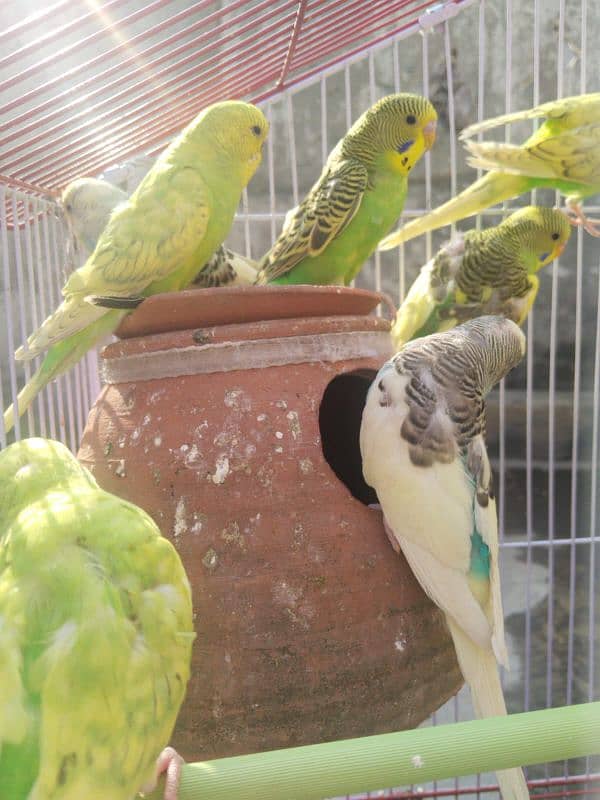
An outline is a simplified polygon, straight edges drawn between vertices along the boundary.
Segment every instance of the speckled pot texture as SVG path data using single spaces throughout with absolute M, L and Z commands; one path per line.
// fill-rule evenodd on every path
M 360 417 L 368 385 L 390 352 L 388 320 L 369 314 L 381 298 L 373 293 L 335 287 L 250 287 L 243 290 L 203 290 L 153 297 L 128 318 L 120 339 L 102 353 L 107 381 L 89 416 L 78 456 L 101 486 L 145 508 L 179 550 L 192 586 L 197 636 L 189 687 L 172 742 L 189 759 L 211 758 L 415 727 L 458 689 L 462 681 L 441 614 L 424 595 L 403 558 L 395 554 L 384 533 L 380 512 L 367 505 L 376 500 L 362 479 L 358 443 Z M 260 319 L 246 317 L 255 297 L 261 305 Z M 228 311 L 215 322 L 215 309 L 227 299 Z

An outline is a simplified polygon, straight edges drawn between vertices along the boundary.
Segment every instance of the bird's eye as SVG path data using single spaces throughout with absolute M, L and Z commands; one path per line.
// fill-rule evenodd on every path
M 251 127 L 251 129 L 252 133 L 257 136 L 260 136 L 262 132 L 262 129 L 259 125 L 255 125 Z
M 411 115 L 407 115 L 406 120 L 407 124 L 412 125 L 416 124 L 416 118 L 414 115 L 410 114 Z
M 559 238 L 559 233 L 556 233 L 556 232 L 552 234 L 551 238 L 554 240 L 558 240 Z

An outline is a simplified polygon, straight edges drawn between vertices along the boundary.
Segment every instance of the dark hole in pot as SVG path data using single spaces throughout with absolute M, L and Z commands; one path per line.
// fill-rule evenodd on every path
M 379 502 L 373 489 L 367 485 L 363 477 L 359 438 L 362 414 L 368 390 L 377 373 L 373 370 L 358 370 L 336 376 L 328 385 L 323 395 L 319 413 L 319 422 L 323 453 L 327 461 L 337 476 L 347 487 L 355 498 L 368 505 Z

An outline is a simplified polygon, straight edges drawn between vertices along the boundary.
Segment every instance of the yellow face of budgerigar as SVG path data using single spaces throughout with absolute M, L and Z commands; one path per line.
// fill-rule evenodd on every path
M 528 206 L 515 213 L 506 221 L 513 229 L 530 259 L 530 272 L 535 272 L 551 262 L 562 253 L 571 234 L 571 225 L 566 216 L 562 211 L 539 206 Z
M 239 101 L 226 101 L 215 104 L 204 110 L 202 124 L 203 135 L 207 134 L 225 157 L 236 163 L 241 163 L 245 170 L 248 181 L 260 164 L 262 157 L 262 148 L 269 130 L 269 123 L 260 109 L 253 105 Z
M 385 165 L 394 172 L 406 176 L 426 151 L 434 145 L 436 135 L 437 113 L 434 107 L 426 98 L 411 94 L 396 94 L 385 97 L 373 106 L 365 116 L 366 126 L 375 128 L 375 149 L 382 154 Z

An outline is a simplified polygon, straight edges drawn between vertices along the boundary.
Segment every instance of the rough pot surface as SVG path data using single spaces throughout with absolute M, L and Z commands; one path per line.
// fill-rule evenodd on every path
M 373 293 L 370 308 L 348 317 L 346 299 L 339 303 L 339 288 L 332 287 L 332 304 L 319 316 L 294 318 L 293 286 L 289 318 L 239 323 L 233 301 L 229 324 L 203 328 L 203 311 L 198 311 L 197 328 L 129 337 L 106 348 L 104 358 L 108 380 L 90 414 L 78 456 L 103 487 L 144 507 L 178 548 L 192 584 L 197 634 L 191 680 L 172 743 L 189 759 L 210 758 L 415 727 L 460 687 L 462 681 L 442 616 L 422 592 L 403 558 L 395 556 L 383 529 L 380 513 L 365 504 L 374 500 L 362 479 L 357 449 L 361 410 L 369 380 L 389 354 L 389 322 L 366 314 L 380 299 Z M 176 318 L 177 296 L 154 297 L 151 327 L 161 300 L 167 304 L 166 317 Z M 356 495 L 336 476 L 322 449 Z M 250 303 L 254 286 L 237 302 Z M 130 331 L 139 323 L 131 315 Z

